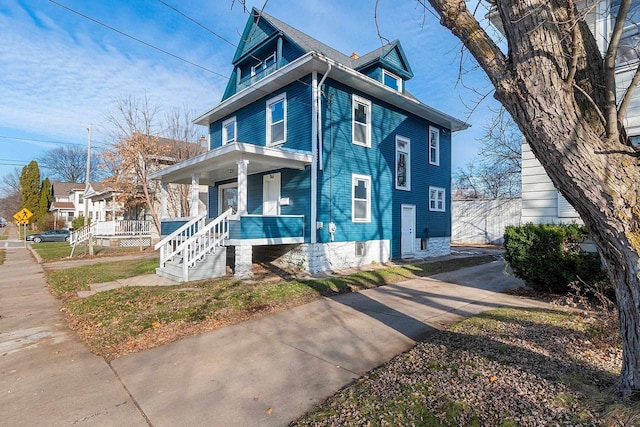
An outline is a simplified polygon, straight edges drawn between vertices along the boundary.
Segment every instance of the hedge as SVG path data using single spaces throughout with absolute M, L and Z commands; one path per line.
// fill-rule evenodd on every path
M 504 237 L 505 259 L 511 267 L 515 276 L 520 278 L 534 290 L 566 294 L 569 290 L 569 284 L 579 279 L 589 285 L 593 285 L 606 280 L 606 274 L 602 268 L 599 256 L 594 253 L 588 253 L 581 249 L 580 244 L 586 239 L 588 235 L 585 227 L 577 224 L 533 224 L 529 223 L 522 226 L 510 226 L 506 228 Z

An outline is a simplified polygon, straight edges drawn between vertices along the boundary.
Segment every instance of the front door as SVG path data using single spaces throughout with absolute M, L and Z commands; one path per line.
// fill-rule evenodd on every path
M 415 256 L 414 243 L 415 245 L 415 231 L 416 211 L 415 205 L 401 205 L 401 258 L 410 258 Z
M 280 215 L 280 197 L 281 177 L 281 173 L 271 173 L 263 176 L 263 215 Z

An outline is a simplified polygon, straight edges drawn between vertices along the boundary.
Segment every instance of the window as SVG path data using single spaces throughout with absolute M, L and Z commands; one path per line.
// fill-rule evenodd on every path
M 445 212 L 445 189 L 436 187 L 429 187 L 429 210 L 432 211 Z
M 262 73 L 266 70 L 270 69 L 271 66 L 275 65 L 276 61 L 276 53 L 274 52 L 263 60 L 258 62 L 258 63 L 251 67 L 251 75 L 254 76 L 258 75 Z
M 224 121 L 222 125 L 222 145 L 236 141 L 237 125 L 235 116 Z
M 358 257 L 365 257 L 367 254 L 367 242 L 363 241 L 356 241 L 355 244 L 355 256 Z
M 402 90 L 402 79 L 399 77 L 385 70 L 383 70 L 383 84 L 397 91 L 401 92 Z
M 218 215 L 222 214 L 230 208 L 234 209 L 232 210 L 233 214 L 237 214 L 238 204 L 238 196 L 237 183 L 230 183 L 230 184 L 219 185 L 219 204 L 218 202 L 219 210 Z
M 439 142 L 439 137 L 440 133 L 438 129 L 433 127 L 429 127 L 429 163 L 433 165 L 439 165 L 439 151 L 440 147 Z
M 395 157 L 396 161 L 395 174 L 395 188 L 402 190 L 411 190 L 411 180 L 410 143 L 410 139 L 400 136 L 396 136 L 396 153 Z
M 68 212 L 68 215 L 67 215 L 69 219 L 75 218 L 74 217 L 74 212 Z
M 267 101 L 267 146 L 285 143 L 286 139 L 286 94 L 282 94 Z
M 371 105 L 369 101 L 354 96 L 352 102 L 353 109 L 352 128 L 352 138 L 353 144 L 369 147 L 371 146 L 371 119 L 370 115 Z
M 371 195 L 370 186 L 371 180 L 370 176 L 352 174 L 352 222 L 370 222 L 371 218 Z

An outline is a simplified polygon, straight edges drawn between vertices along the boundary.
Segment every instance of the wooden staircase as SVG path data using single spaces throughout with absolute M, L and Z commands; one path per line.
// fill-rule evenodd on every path
M 160 267 L 156 269 L 156 274 L 180 282 L 185 282 L 223 276 L 226 275 L 226 250 L 225 243 L 229 236 L 228 219 L 232 214 L 232 210 L 230 209 L 208 223 L 206 221 L 206 213 L 193 219 L 155 245 L 155 249 L 160 249 Z

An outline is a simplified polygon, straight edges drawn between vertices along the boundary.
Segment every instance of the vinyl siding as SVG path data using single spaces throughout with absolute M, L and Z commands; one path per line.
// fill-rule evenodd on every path
M 352 90 L 328 78 L 324 91 L 332 101 L 332 107 L 323 101 L 323 129 L 324 133 L 323 168 L 319 175 L 318 220 L 326 224 L 332 220 L 337 226 L 335 241 L 351 241 L 385 239 L 391 240 L 392 257 L 400 257 L 400 217 L 402 204 L 416 205 L 416 237 L 449 237 L 451 233 L 450 209 L 451 133 L 440 128 L 440 166 L 429 165 L 427 144 L 429 127 L 434 125 L 420 118 L 404 113 L 377 99 L 358 93 L 356 95 L 372 101 L 372 140 L 371 149 L 352 144 L 351 100 Z M 371 223 L 354 223 L 351 216 L 352 174 L 369 175 L 372 179 Z M 397 134 L 411 139 L 411 191 L 396 190 L 394 185 L 395 149 L 395 138 Z M 446 212 L 431 212 L 428 208 L 428 186 L 444 187 L 446 194 Z M 329 242 L 328 226 L 318 232 L 318 242 Z M 331 115 L 333 119 L 333 129 L 331 129 Z
M 522 145 L 522 202 L 521 219 L 522 223 L 532 222 L 533 223 L 556 223 L 579 222 L 580 220 L 574 209 L 564 206 L 564 213 L 561 218 L 558 214 L 559 209 L 558 202 L 558 192 L 540 163 L 535 157 L 528 144 L 525 141 Z
M 310 76 L 291 84 L 274 93 L 267 94 L 261 99 L 210 125 L 211 150 L 222 146 L 222 124 L 226 119 L 235 116 L 237 121 L 237 141 L 262 146 L 266 146 L 266 102 L 273 97 L 286 92 L 287 106 L 287 141 L 279 147 L 307 151 L 311 151 L 311 107 L 312 101 L 310 83 Z

